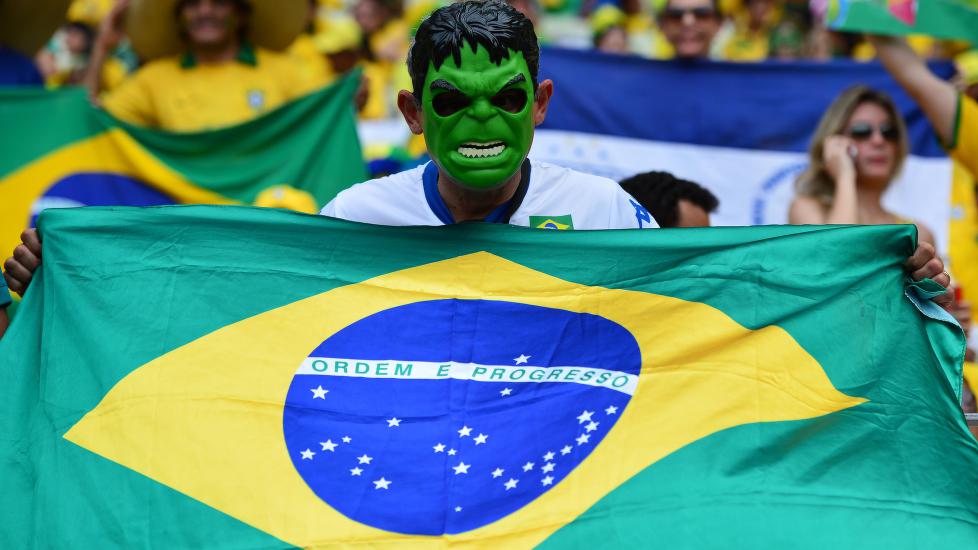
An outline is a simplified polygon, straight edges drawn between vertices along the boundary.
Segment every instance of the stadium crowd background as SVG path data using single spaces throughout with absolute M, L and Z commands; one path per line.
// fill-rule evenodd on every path
M 148 40 L 140 48 L 141 31 L 154 36 L 159 19 L 144 19 L 145 30 L 125 19 L 132 0 L 73 0 L 68 8 L 66 21 L 33 57 L 33 68 L 25 68 L 23 82 L 52 89 L 68 86 L 87 86 L 93 101 L 127 122 L 174 131 L 192 131 L 239 123 L 338 79 L 359 66 L 363 71 L 362 84 L 354 104 L 362 121 L 398 120 L 397 90 L 412 89 L 405 62 L 413 31 L 426 15 L 443 4 L 436 0 L 310 0 L 302 17 L 305 31 L 281 53 L 241 51 L 237 60 L 268 67 L 268 77 L 280 83 L 278 93 L 250 99 L 250 109 L 237 109 L 221 98 L 234 90 L 235 73 L 213 75 L 199 82 L 214 99 L 212 107 L 197 110 L 158 112 L 147 106 L 155 93 L 168 93 L 168 89 L 193 84 L 180 80 L 178 67 L 191 66 L 193 58 L 175 58 L 168 70 L 159 67 L 136 84 L 140 70 L 161 53 L 146 56 Z M 851 59 L 867 62 L 875 58 L 874 46 L 861 35 L 830 30 L 821 22 L 819 2 L 796 0 L 506 0 L 534 22 L 541 44 L 657 59 L 702 58 L 737 62 Z M 622 182 L 665 225 L 709 225 L 709 213 L 717 207 L 717 199 L 698 185 L 659 172 Z M 907 42 L 921 58 L 953 61 L 957 68 L 956 84 L 973 93 L 978 85 L 978 52 L 968 43 L 912 35 Z M 373 176 L 392 172 L 426 161 L 424 139 L 415 135 L 405 142 L 367 146 L 364 152 Z M 961 301 L 952 309 L 963 325 L 970 329 L 970 304 Z M 966 395 L 965 409 L 975 412 L 974 396 Z M 191 0 L 164 5 L 200 4 L 203 0 Z M 253 12 L 251 24 L 268 15 Z M 242 4 L 228 0 L 223 4 Z
M 875 58 L 874 47 L 859 34 L 831 31 L 822 23 L 817 10 L 806 0 L 716 0 L 700 0 L 669 3 L 664 0 L 508 0 L 535 23 L 541 44 L 655 58 L 699 57 L 738 62 L 805 59 L 827 60 L 845 57 L 866 62 Z M 309 0 L 307 29 L 286 51 L 314 85 L 325 85 L 357 66 L 363 66 L 367 91 L 358 111 L 361 119 L 384 119 L 396 116 L 396 91 L 410 86 L 405 61 L 413 30 L 428 13 L 443 4 L 436 0 Z M 99 36 L 109 33 L 115 0 L 74 0 L 69 7 L 67 21 L 38 53 L 34 59 L 47 88 L 83 84 Z M 956 60 L 964 78 L 976 79 L 978 55 L 967 42 L 935 39 L 927 36 L 910 36 L 909 43 L 922 58 Z M 104 92 L 114 90 L 141 65 L 140 57 L 124 35 L 111 40 L 113 47 L 101 71 L 99 89 Z M 680 27 L 695 28 L 694 33 L 680 33 Z

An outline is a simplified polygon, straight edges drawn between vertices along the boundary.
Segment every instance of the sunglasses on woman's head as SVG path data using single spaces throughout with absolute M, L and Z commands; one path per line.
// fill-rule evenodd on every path
M 716 17 L 716 13 L 714 9 L 709 7 L 698 7 L 696 8 L 667 8 L 662 12 L 661 16 L 663 20 L 677 22 L 681 21 L 688 12 L 698 21 L 703 21 L 708 19 L 712 19 Z
M 859 141 L 865 141 L 871 138 L 874 132 L 878 130 L 883 138 L 889 142 L 895 142 L 899 137 L 899 132 L 897 128 L 889 123 L 882 124 L 878 127 L 868 123 L 854 123 L 845 133 L 854 140 Z

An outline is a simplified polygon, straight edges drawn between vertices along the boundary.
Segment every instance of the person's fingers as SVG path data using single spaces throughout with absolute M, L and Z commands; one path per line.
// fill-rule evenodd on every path
M 21 286 L 21 283 L 6 273 L 3 273 L 3 277 L 9 289 L 13 291 L 18 292 L 18 295 L 22 293 L 16 288 Z
M 30 228 L 21 233 L 21 237 L 22 243 L 36 256 L 40 258 L 42 254 L 42 249 L 39 234 L 35 228 Z
M 905 264 L 905 269 L 913 274 L 915 279 L 921 279 L 915 275 L 916 271 L 923 269 L 928 262 L 936 258 L 936 252 L 934 248 L 930 243 L 924 242 L 920 242 L 912 255 L 908 259 Z M 943 265 L 936 271 L 930 275 L 935 275 L 943 270 Z
M 26 245 L 22 244 L 16 247 L 14 251 L 13 258 L 32 273 L 36 270 L 40 263 L 39 259 Z
M 936 275 L 929 276 L 930 279 L 944 287 L 947 288 L 950 286 L 950 275 L 946 271 L 942 271 Z M 925 277 L 915 277 L 915 280 L 920 280 Z M 947 293 L 950 295 L 953 301 L 953 293 Z M 944 267 L 942 263 L 940 267 Z
M 953 298 L 950 293 L 946 293 L 932 298 L 932 301 L 940 306 L 947 311 L 951 312 L 950 311 L 951 306 L 953 302 Z
M 23 295 L 32 277 L 32 273 L 13 258 L 12 257 L 7 259 L 4 265 L 5 279 L 10 289 L 18 294 Z

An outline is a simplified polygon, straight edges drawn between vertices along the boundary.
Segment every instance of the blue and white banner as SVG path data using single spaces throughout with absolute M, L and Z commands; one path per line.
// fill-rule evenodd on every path
M 793 63 L 775 62 L 743 64 L 710 62 L 664 62 L 585 51 L 545 49 L 541 56 L 541 77 L 554 80 L 555 90 L 545 124 L 537 131 L 531 157 L 619 180 L 643 171 L 663 170 L 704 185 L 717 195 L 721 204 L 712 222 L 717 225 L 787 224 L 787 208 L 794 194 L 794 179 L 806 165 L 808 144 L 823 112 L 840 92 L 854 84 L 865 84 L 891 94 L 905 117 L 909 128 L 912 152 L 899 179 L 889 189 L 883 202 L 896 213 L 927 225 L 935 234 L 941 251 L 947 247 L 951 166 L 923 114 L 878 64 L 841 61 Z M 935 65 L 934 70 L 946 77 L 952 72 L 950 65 Z

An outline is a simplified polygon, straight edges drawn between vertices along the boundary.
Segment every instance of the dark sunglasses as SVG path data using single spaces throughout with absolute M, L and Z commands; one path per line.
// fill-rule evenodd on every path
M 871 138 L 875 131 L 879 131 L 884 140 L 891 142 L 896 142 L 899 137 L 899 131 L 893 124 L 885 123 L 877 127 L 867 123 L 855 123 L 845 132 L 849 137 L 857 141 L 865 141 Z
M 714 19 L 716 16 L 716 12 L 713 8 L 707 7 L 699 7 L 695 8 L 667 8 L 661 12 L 661 17 L 664 21 L 681 22 L 687 13 L 691 14 L 698 21 L 703 21 L 709 19 Z

